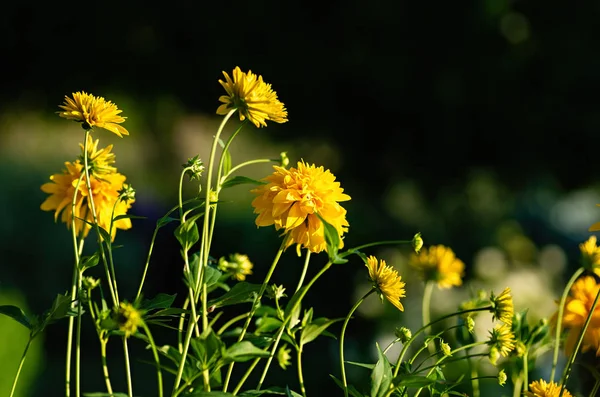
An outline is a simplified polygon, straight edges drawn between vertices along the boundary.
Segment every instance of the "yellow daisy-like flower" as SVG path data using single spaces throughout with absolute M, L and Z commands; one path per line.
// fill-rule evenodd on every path
M 116 310 L 114 319 L 117 325 L 119 330 L 124 332 L 126 337 L 128 337 L 133 334 L 137 333 L 137 328 L 143 324 L 142 312 L 133 305 L 129 303 L 125 302 L 121 302 L 119 308 Z
M 41 209 L 45 211 L 55 211 L 55 222 L 61 214 L 61 219 L 70 229 L 73 215 L 75 216 L 75 228 L 78 235 L 86 237 L 92 227 L 78 218 L 84 219 L 93 224 L 93 216 L 90 206 L 89 196 L 84 175 L 78 189 L 75 207 L 75 213 L 72 212 L 72 203 L 77 183 L 83 171 L 83 166 L 78 159 L 75 163 L 68 162 L 64 163 L 66 168 L 63 172 L 50 176 L 51 181 L 42 185 L 41 190 L 51 195 L 41 204 Z M 102 180 L 90 175 L 90 182 L 92 189 L 92 195 L 99 226 L 105 230 L 109 230 L 114 207 L 114 217 L 126 214 L 134 200 L 125 201 L 119 199 L 119 191 L 123 188 L 126 177 L 120 173 L 104 174 Z M 113 241 L 116 234 L 116 229 L 125 230 L 131 228 L 131 220 L 126 217 L 113 222 L 113 227 L 111 234 Z
M 286 248 L 295 243 L 313 252 L 317 253 L 326 249 L 324 225 L 317 215 L 321 217 L 335 228 L 339 234 L 340 240 L 339 248 L 343 247 L 342 234 L 347 231 L 349 225 L 346 219 L 346 211 L 338 202 L 350 200 L 350 196 L 344 194 L 339 182 L 335 182 L 335 177 L 329 170 L 302 162 L 298 162 L 298 167 L 287 169 L 274 165 L 275 172 L 264 179 L 266 183 L 250 191 L 258 196 L 252 202 L 254 213 L 258 214 L 255 222 L 257 226 L 266 226 L 275 225 L 276 230 L 283 230 L 283 234 L 289 235 Z
M 559 397 L 561 390 L 561 386 L 554 382 L 547 382 L 541 379 L 538 381 L 534 381 L 530 383 L 529 387 L 529 391 L 524 392 L 526 397 Z M 569 391 L 565 389 L 561 397 L 573 397 Z
M 512 333 L 511 325 L 505 324 L 501 324 L 503 325 L 493 327 L 495 328 L 490 331 L 490 338 L 487 343 L 493 349 L 504 357 L 507 357 L 515 347 L 516 341 L 513 331 Z
M 253 266 L 247 255 L 243 255 L 238 253 L 229 255 L 229 260 L 227 260 L 223 257 L 219 259 L 218 268 L 222 271 L 230 274 L 232 278 L 234 278 L 239 281 L 244 281 L 247 275 L 251 275 Z
M 384 297 L 398 309 L 402 312 L 404 309 L 402 304 L 399 300 L 405 296 L 405 283 L 401 281 L 401 277 L 396 270 L 389 266 L 388 267 L 383 259 L 378 262 L 377 257 L 371 256 L 367 258 L 366 265 L 368 269 L 370 278 L 381 297 Z
M 58 112 L 59 116 L 74 121 L 81 122 L 84 129 L 90 129 L 94 127 L 102 128 L 112 132 L 121 137 L 129 134 L 128 130 L 118 124 L 125 122 L 125 117 L 119 115 L 123 111 L 110 101 L 106 101 L 103 97 L 99 97 L 83 92 L 77 92 L 72 94 L 72 98 L 65 96 L 64 104 L 59 106 L 63 111 Z
M 492 304 L 492 308 L 491 310 L 494 319 L 497 319 L 504 323 L 508 325 L 512 325 L 513 318 L 514 314 L 514 309 L 513 300 L 511 294 L 511 289 L 506 287 L 501 294 L 495 297 L 493 292 L 491 292 L 490 300 Z
M 578 279 L 571 288 L 570 295 L 565 303 L 565 308 L 563 314 L 562 327 L 569 329 L 565 345 L 566 354 L 570 356 L 577 342 L 580 333 L 591 309 L 594 300 L 600 289 L 600 285 L 598 284 L 593 276 L 585 276 Z M 591 350 L 595 351 L 596 356 L 600 356 L 600 305 L 598 305 L 593 312 L 592 317 L 583 339 L 582 346 L 582 353 Z M 556 324 L 557 312 L 551 321 Z
M 439 288 L 448 288 L 461 285 L 465 266 L 463 262 L 457 258 L 451 248 L 441 245 L 436 245 L 422 250 L 420 254 L 412 254 L 409 262 L 411 266 L 418 270 L 426 281 L 435 281 Z
M 600 247 L 597 246 L 597 236 L 590 236 L 590 238 L 585 242 L 579 245 L 579 248 L 581 253 L 582 263 L 585 268 L 596 273 L 600 277 Z
M 216 113 L 220 115 L 225 115 L 233 109 L 237 109 L 241 120 L 249 119 L 256 127 L 266 126 L 266 120 L 282 123 L 287 122 L 287 112 L 283 103 L 279 101 L 276 92 L 272 90 L 271 84 L 264 83 L 262 76 L 258 76 L 250 71 L 247 73 L 242 72 L 240 68 L 236 67 L 233 71 L 233 79 L 225 72 L 223 72 L 226 81 L 219 80 L 219 82 L 227 92 L 227 95 L 223 95 L 218 100 L 224 104 L 219 106 Z
M 113 147 L 112 144 L 102 149 L 98 150 L 99 139 L 94 141 L 90 134 L 88 135 L 87 152 L 89 169 L 90 174 L 100 179 L 103 175 L 117 173 L 117 168 L 111 165 L 115 163 L 115 154 L 111 152 Z M 81 164 L 84 164 L 84 145 L 80 142 L 80 147 L 82 151 L 79 159 Z

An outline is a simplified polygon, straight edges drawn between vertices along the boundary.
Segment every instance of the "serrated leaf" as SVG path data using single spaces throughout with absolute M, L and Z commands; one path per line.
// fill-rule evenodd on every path
M 222 357 L 227 361 L 244 362 L 254 358 L 261 357 L 269 357 L 270 353 L 255 346 L 251 342 L 247 341 L 242 341 L 234 344 L 227 349 Z
M 116 216 L 113 220 L 113 222 L 115 222 L 122 219 L 146 219 L 148 218 L 143 216 L 139 216 L 128 214 L 123 214 Z
M 141 303 L 140 308 L 142 310 L 164 309 L 170 308 L 176 298 L 176 294 L 170 295 L 164 293 L 160 293 L 151 299 L 146 299 Z
M 232 289 L 221 296 L 215 299 L 208 302 L 208 307 L 221 307 L 241 303 L 250 302 L 254 300 L 254 295 L 260 291 L 261 285 L 244 282 L 239 282 L 232 287 Z
M 370 397 L 383 397 L 388 395 L 393 376 L 390 363 L 387 358 L 380 349 L 379 344 L 376 344 L 378 355 L 378 360 L 371 374 L 371 390 Z
M 344 319 L 335 319 L 331 320 L 326 318 L 318 318 L 302 329 L 300 340 L 300 345 L 307 344 L 315 339 L 324 331 L 331 325 Z
M 23 310 L 16 306 L 12 305 L 0 305 L 0 314 L 3 314 L 11 318 L 19 323 L 23 325 L 30 330 L 32 330 L 33 326 L 23 311 Z
M 221 188 L 224 189 L 243 184 L 249 184 L 257 186 L 261 185 L 266 184 L 266 182 L 253 179 L 248 177 L 240 176 L 236 176 L 232 178 L 227 180 L 222 184 Z

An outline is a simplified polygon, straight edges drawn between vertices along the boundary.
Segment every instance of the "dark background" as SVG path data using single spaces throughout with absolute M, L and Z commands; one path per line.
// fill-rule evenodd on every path
M 155 220 L 175 204 L 179 165 L 198 152 L 207 153 L 206 147 L 182 150 L 173 138 L 182 121 L 199 116 L 209 127 L 202 133 L 207 143 L 215 130 L 217 99 L 223 92 L 217 80 L 236 66 L 259 73 L 272 85 L 289 111 L 289 123 L 244 131 L 246 142 L 256 139 L 273 158 L 286 148 L 293 162 L 302 158 L 331 169 L 353 200 L 346 204 L 350 226 L 345 245 L 353 246 L 376 240 L 409 238 L 421 230 L 427 244 L 448 244 L 467 265 L 467 279 L 475 279 L 472 267 L 476 253 L 484 247 L 498 247 L 513 265 L 526 263 L 535 268 L 541 248 L 552 243 L 564 251 L 570 267 L 558 275 L 547 299 L 555 299 L 576 265 L 578 243 L 588 238 L 587 228 L 600 217 L 593 204 L 600 202 L 593 159 L 597 154 L 595 139 L 600 123 L 597 93 L 600 86 L 597 18 L 600 5 L 588 0 L 573 5 L 497 0 L 469 2 L 409 2 L 403 1 L 355 2 L 173 2 L 156 4 L 135 2 L 4 4 L 0 13 L 0 52 L 2 58 L 0 156 L 2 235 L 0 292 L 20 290 L 25 304 L 33 313 L 45 310 L 55 295 L 69 289 L 71 266 L 70 234 L 38 209 L 45 195 L 37 188 L 78 153 L 79 129 L 53 115 L 64 96 L 81 89 L 114 101 L 124 111 L 131 136 L 118 140 L 103 131 L 95 135 L 114 144 L 119 168 L 139 191 L 132 213 L 150 218 L 136 223 L 131 231 L 118 233 L 117 241 L 127 247 L 117 254 L 124 295 L 134 296 Z M 254 228 L 249 194 L 242 192 L 238 210 L 223 208 L 213 247 L 214 257 L 228 254 L 234 241 L 237 251 L 248 253 L 256 265 L 254 282 L 259 282 L 279 244 L 274 231 Z M 351 266 L 331 270 L 308 300 L 322 316 L 343 317 L 356 299 L 354 288 L 367 277 L 357 261 Z M 145 294 L 184 293 L 176 242 L 168 228 L 160 234 Z M 66 321 L 46 332 L 41 368 L 29 395 L 61 395 Z M 305 361 L 307 389 L 312 396 L 338 393 L 328 375 L 339 373 L 335 343 L 325 340 L 308 346 Z M 376 331 L 400 325 L 397 314 L 386 311 L 392 323 L 358 317 L 349 328 L 350 357 L 371 361 Z M 91 326 L 85 329 L 85 391 L 102 390 L 95 336 Z M 290 249 L 275 279 L 292 289 L 300 271 L 300 262 Z M 134 372 L 135 394 L 151 396 L 154 379 L 152 367 L 138 363 Z M 123 381 L 119 365 L 121 353 L 115 341 L 113 378 L 116 385 Z M 525 248 L 507 243 L 506 232 L 525 240 Z M 293 369 L 277 375 L 296 388 Z M 53 139 L 52 131 L 68 128 L 77 133 Z M 256 178 L 271 172 L 267 166 L 257 171 Z M 12 365 L 2 365 L 7 373 L 14 374 Z M 185 191 L 193 195 L 196 185 L 189 185 Z M 233 149 L 245 153 L 243 142 Z

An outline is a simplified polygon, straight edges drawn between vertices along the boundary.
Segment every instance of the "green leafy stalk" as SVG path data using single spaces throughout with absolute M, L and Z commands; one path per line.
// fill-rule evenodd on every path
M 423 325 L 430 324 L 430 312 L 431 300 L 433 292 L 434 284 L 432 281 L 428 280 L 425 285 L 422 303 L 422 317 Z M 429 351 L 432 355 L 435 350 L 435 342 L 428 344 Z
M 149 328 L 143 321 L 142 326 L 149 340 L 152 350 L 155 362 L 156 363 L 157 377 L 158 397 L 163 397 L 163 389 L 162 372 L 157 348 Z
M 306 392 L 304 381 L 302 365 L 302 358 L 303 346 L 301 343 L 297 351 L 297 370 L 300 389 L 303 396 L 303 397 L 307 397 Z

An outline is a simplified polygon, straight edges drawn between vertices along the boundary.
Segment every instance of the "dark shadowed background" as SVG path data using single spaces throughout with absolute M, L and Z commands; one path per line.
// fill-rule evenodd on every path
M 134 298 L 155 221 L 176 203 L 179 166 L 196 154 L 208 159 L 208 146 L 220 119 L 214 114 L 223 91 L 217 80 L 236 66 L 259 73 L 275 89 L 289 111 L 289 123 L 245 130 L 232 146 L 233 162 L 259 157 L 276 157 L 285 149 L 293 162 L 302 159 L 330 168 L 352 199 L 346 206 L 351 227 L 345 241 L 348 248 L 376 240 L 408 239 L 422 231 L 426 244 L 448 244 L 467 265 L 467 287 L 434 293 L 433 316 L 453 311 L 472 289 L 513 289 L 517 309 L 530 308 L 531 321 L 550 316 L 565 281 L 577 266 L 578 244 L 588 238 L 588 227 L 600 219 L 600 188 L 593 160 L 597 155 L 596 137 L 600 126 L 600 64 L 598 20 L 600 5 L 590 0 L 573 5 L 501 0 L 432 3 L 399 1 L 357 2 L 174 2 L 155 4 L 136 2 L 64 3 L 5 3 L 0 13 L 1 99 L 0 114 L 0 304 L 16 304 L 35 314 L 46 309 L 56 294 L 68 290 L 72 268 L 71 236 L 63 224 L 54 224 L 52 215 L 38 209 L 45 196 L 38 188 L 78 154 L 83 132 L 76 124 L 58 118 L 55 113 L 64 96 L 81 89 L 114 101 L 124 112 L 131 136 L 120 139 L 105 131 L 95 131 L 102 144 L 114 143 L 118 167 L 138 191 L 131 213 L 149 218 L 136 221 L 132 230 L 118 233 L 116 257 L 122 296 Z M 422 285 L 406 266 L 409 249 L 396 247 L 371 251 L 395 265 L 407 281 L 406 311 L 402 315 L 372 297 L 348 328 L 346 356 L 350 361 L 376 361 L 375 343 L 388 344 L 397 325 L 419 326 Z M 260 283 L 280 242 L 273 228 L 256 229 L 247 188 L 239 187 L 230 192 L 232 203 L 221 206 L 212 255 L 218 258 L 234 251 L 248 254 L 256 266 L 250 281 Z M 20 396 L 58 396 L 62 394 L 67 321 L 54 325 L 36 342 L 25 366 Z M 307 299 L 319 316 L 343 317 L 368 286 L 366 270 L 357 258 L 328 272 Z M 159 235 L 145 294 L 149 297 L 161 292 L 184 296 L 177 242 L 167 227 Z M 336 342 L 324 337 L 305 348 L 305 377 L 309 396 L 340 394 L 328 374 L 340 376 Z M 26 336 L 26 329 L 0 317 L 0 390 L 9 390 Z M 84 391 L 103 391 L 98 346 L 92 325 L 84 324 Z M 153 366 L 135 361 L 133 370 L 135 395 L 152 396 L 155 382 Z M 289 249 L 273 278 L 293 290 L 302 264 Z M 115 340 L 109 358 L 117 391 L 125 391 L 121 348 Z M 285 372 L 275 368 L 269 383 L 297 386 L 294 366 Z M 481 383 L 489 395 L 510 395 L 512 390 L 495 388 L 493 381 Z M 258 166 L 243 174 L 260 179 L 272 171 L 269 166 Z M 369 371 L 350 368 L 349 376 L 366 381 Z M 157 330 L 158 343 L 171 343 L 171 334 Z M 152 356 L 137 344 L 133 351 L 148 361 Z M 310 270 L 313 274 L 326 259 L 319 254 Z M 196 182 L 185 185 L 188 198 L 197 192 Z M 547 376 L 547 366 L 541 365 L 533 378 Z

